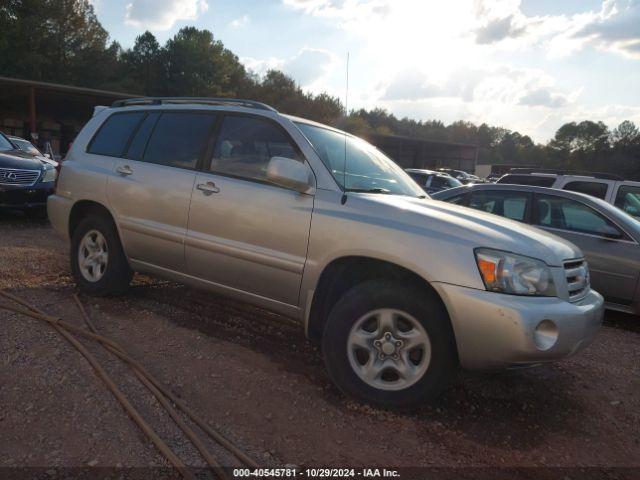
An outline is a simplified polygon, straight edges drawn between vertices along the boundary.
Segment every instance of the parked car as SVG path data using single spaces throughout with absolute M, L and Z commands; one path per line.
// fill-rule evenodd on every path
M 440 172 L 422 169 L 404 169 L 408 174 L 423 190 L 429 194 L 455 187 L 462 186 L 461 182 L 447 174 Z
M 80 289 L 88 294 L 105 295 L 125 292 L 135 271 L 154 274 L 227 295 L 299 320 L 311 339 L 320 343 L 328 373 L 339 389 L 357 398 L 381 405 L 417 404 L 438 395 L 457 368 L 482 369 L 528 365 L 565 358 L 588 344 L 602 323 L 603 298 L 590 287 L 582 252 L 570 242 L 523 224 L 430 199 L 400 167 L 369 143 L 346 133 L 312 121 L 281 114 L 258 102 L 222 99 L 154 99 L 122 100 L 96 114 L 80 132 L 62 165 L 57 191 L 48 201 L 49 218 L 58 232 L 71 240 L 71 270 Z
M 4 134 L 0 133 L 0 208 L 19 209 L 28 214 L 39 214 L 45 211 L 47 197 L 54 192 L 54 185 L 57 175 L 56 166 L 44 157 L 34 155 L 19 149 Z
M 476 183 L 484 183 L 484 180 L 477 176 L 466 172 L 461 170 L 456 170 L 448 168 L 439 168 L 438 171 L 439 172 L 447 174 L 458 180 L 463 184 Z
M 491 213 L 536 226 L 562 237 L 580 247 L 590 267 L 592 286 L 605 297 L 608 308 L 640 315 L 640 286 L 638 282 L 640 271 L 640 222 L 618 209 L 600 199 L 584 194 L 542 187 L 501 184 L 475 185 L 454 189 L 434 195 L 433 198 Z
M 462 170 L 458 170 L 447 168 L 438 168 L 438 172 L 445 173 L 460 181 L 463 184 L 471 183 L 474 176 Z
M 514 173 L 510 173 L 500 178 L 496 183 L 505 184 L 511 184 L 532 185 L 579 192 L 599 198 L 621 209 L 632 216 L 640 218 L 640 182 L 628 181 L 612 174 L 574 174 L 567 172 L 560 172 L 526 169 L 514 169 Z

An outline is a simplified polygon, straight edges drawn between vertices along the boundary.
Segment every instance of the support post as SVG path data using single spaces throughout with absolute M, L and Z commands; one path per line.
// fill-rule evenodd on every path
M 37 136 L 37 122 L 36 114 L 35 91 L 35 87 L 29 87 L 29 122 L 31 135 L 36 134 Z

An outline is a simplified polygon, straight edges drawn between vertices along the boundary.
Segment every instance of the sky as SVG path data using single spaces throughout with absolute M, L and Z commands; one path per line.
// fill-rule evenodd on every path
M 325 91 L 348 103 L 348 109 L 382 107 L 400 117 L 450 122 L 463 120 L 505 127 L 531 136 L 536 142 L 547 142 L 564 122 L 587 120 L 601 120 L 613 128 L 626 119 L 640 124 L 640 0 L 192 0 L 91 0 L 101 23 L 124 48 L 132 46 L 137 36 L 149 29 L 162 44 L 182 27 L 190 25 L 211 30 L 247 67 L 262 76 L 269 68 L 279 68 L 294 78 L 305 90 L 315 93 Z

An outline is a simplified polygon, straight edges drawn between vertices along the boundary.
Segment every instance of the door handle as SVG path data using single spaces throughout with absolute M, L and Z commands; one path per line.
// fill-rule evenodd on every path
M 126 165 L 122 166 L 120 166 L 116 168 L 116 172 L 123 176 L 133 175 L 133 171 L 130 166 Z
M 204 195 L 210 195 L 213 193 L 217 193 L 221 190 L 212 182 L 205 182 L 207 183 L 203 183 L 197 184 L 196 188 L 202 191 Z

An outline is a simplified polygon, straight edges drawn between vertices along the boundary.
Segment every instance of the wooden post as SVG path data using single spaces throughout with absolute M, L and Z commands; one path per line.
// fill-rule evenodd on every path
M 29 122 L 31 134 L 37 134 L 37 124 L 36 114 L 35 91 L 35 87 L 29 87 Z

